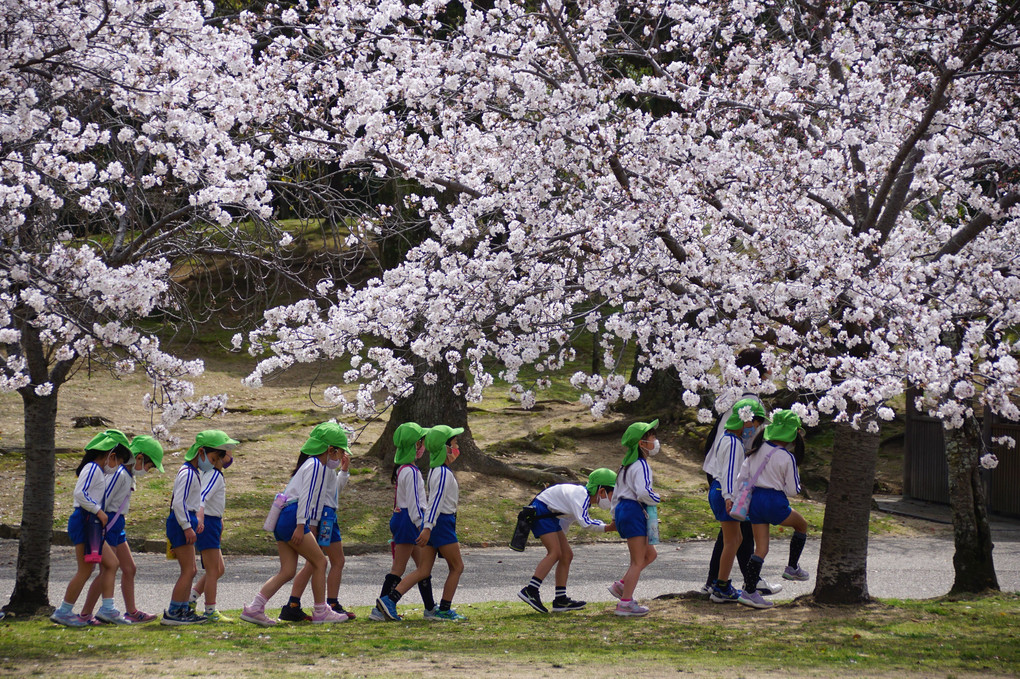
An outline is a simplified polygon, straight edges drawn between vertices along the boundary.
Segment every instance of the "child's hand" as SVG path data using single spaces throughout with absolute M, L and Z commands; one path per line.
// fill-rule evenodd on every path
M 415 542 L 419 546 L 426 546 L 429 540 L 431 533 L 431 529 L 425 527 L 420 533 L 418 537 Z
M 200 507 L 197 513 L 197 522 L 196 533 L 201 534 L 204 530 L 204 507 Z
M 340 467 L 342 471 L 347 472 L 349 471 L 350 464 L 351 460 L 350 455 L 345 451 L 341 450 L 341 463 Z
M 197 537 L 195 531 L 190 527 L 183 531 L 186 539 L 186 544 L 190 545 L 196 543 Z
M 101 509 L 96 512 L 96 515 L 95 515 L 100 522 L 103 527 L 105 528 L 108 522 L 108 517 L 106 513 Z
M 303 525 L 297 525 L 289 543 L 296 549 L 300 546 L 303 541 L 304 535 L 304 529 Z
M 605 532 L 616 532 L 617 528 L 614 520 L 609 524 L 605 527 Z
M 732 509 L 733 505 L 734 504 L 732 500 L 726 500 L 725 503 L 725 507 L 728 514 Z

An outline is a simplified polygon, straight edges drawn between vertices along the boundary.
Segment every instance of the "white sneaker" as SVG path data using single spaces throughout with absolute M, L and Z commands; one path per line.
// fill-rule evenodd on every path
M 760 578 L 757 584 L 756 590 L 763 595 L 769 596 L 777 594 L 781 592 L 784 587 L 780 584 L 772 584 L 766 581 L 764 578 Z
M 270 618 L 265 614 L 264 609 L 261 610 L 252 608 L 246 605 L 243 609 L 240 619 L 263 627 L 269 627 L 277 624 L 277 621 Z
M 621 616 L 640 617 L 648 614 L 650 609 L 637 603 L 637 601 L 633 599 L 627 602 L 621 601 L 617 604 L 615 611 L 614 611 L 616 615 Z
M 383 613 L 378 608 L 373 608 L 370 612 L 368 616 L 368 620 L 379 621 L 386 621 L 387 619 Z
M 621 581 L 615 581 L 607 588 L 611 595 L 618 599 L 621 599 L 623 595 L 623 585 Z
M 345 614 L 338 613 L 327 606 L 321 613 L 317 611 L 313 612 L 311 623 L 316 624 L 341 623 L 349 620 L 349 617 Z

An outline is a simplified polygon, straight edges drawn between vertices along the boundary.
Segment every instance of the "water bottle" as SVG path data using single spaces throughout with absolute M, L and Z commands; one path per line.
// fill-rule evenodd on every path
M 654 545 L 659 544 L 659 527 L 657 507 L 656 505 L 650 505 L 646 507 L 647 521 L 647 536 L 649 545 Z
M 102 559 L 103 527 L 97 516 L 89 513 L 86 518 L 85 527 L 86 536 L 84 560 L 88 563 L 100 563 Z
M 266 519 L 263 525 L 263 530 L 270 532 L 274 531 L 281 512 L 287 501 L 287 496 L 282 493 L 278 493 L 274 499 Z

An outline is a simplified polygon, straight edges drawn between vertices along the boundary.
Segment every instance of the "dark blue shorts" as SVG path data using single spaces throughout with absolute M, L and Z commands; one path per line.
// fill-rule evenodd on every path
M 98 522 L 97 518 L 82 507 L 75 507 L 68 520 L 67 530 L 69 538 L 74 545 L 85 544 L 87 540 L 86 533 L 86 524 L 93 521 Z
M 116 521 L 111 524 L 108 523 L 105 538 L 106 543 L 113 547 L 115 547 L 126 542 L 125 521 L 125 516 L 122 515 L 117 517 Z
M 614 511 L 614 519 L 620 536 L 625 539 L 647 536 L 647 516 L 641 503 L 630 499 L 623 499 L 618 501 Z
M 419 528 L 414 524 L 410 518 L 408 509 L 403 508 L 392 514 L 389 524 L 394 544 L 414 544 L 420 533 Z
M 184 531 L 179 525 L 172 510 L 166 522 L 166 534 L 172 548 L 175 548 L 187 544 L 187 542 Z M 189 510 L 188 514 L 191 526 L 193 530 L 197 528 L 197 517 L 195 512 Z
M 537 519 L 533 525 L 532 532 L 536 538 L 540 538 L 542 535 L 563 530 L 558 517 L 549 517 L 547 518 Z M 546 514 L 550 513 L 548 506 L 540 500 L 536 499 L 531 502 L 531 506 L 535 507 L 538 515 Z
M 293 536 L 297 525 L 296 521 L 297 507 L 297 502 L 286 505 L 282 510 L 277 523 L 274 532 L 275 539 L 280 542 L 289 542 Z M 310 533 L 309 523 L 306 521 L 304 525 L 304 533 Z
M 773 489 L 756 487 L 753 491 L 748 514 L 748 520 L 753 524 L 763 524 L 780 525 L 793 512 L 787 497 L 783 491 Z
M 708 501 L 711 509 L 716 520 L 723 522 L 736 520 L 731 517 L 726 510 L 726 503 L 721 492 L 721 485 L 718 480 L 713 479 L 710 485 L 708 496 Z
M 427 544 L 432 547 L 438 549 L 443 546 L 458 542 L 456 531 L 456 514 L 440 514 L 435 525 L 432 529 L 429 540 Z
M 198 533 L 195 545 L 196 550 L 200 552 L 211 549 L 221 549 L 222 523 L 222 517 L 212 516 L 206 516 L 204 519 L 204 527 L 202 532 Z

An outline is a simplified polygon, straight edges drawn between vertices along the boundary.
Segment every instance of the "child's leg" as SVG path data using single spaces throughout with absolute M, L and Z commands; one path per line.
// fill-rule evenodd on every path
M 546 533 L 540 536 L 540 540 L 547 551 L 546 555 L 542 558 L 536 567 L 534 577 L 540 580 L 544 580 L 554 565 L 558 563 L 562 555 L 560 537 L 565 543 L 565 534 L 561 531 L 550 533 Z M 557 584 L 559 584 L 559 579 L 557 576 Z
M 293 598 L 300 599 L 310 580 L 315 570 L 312 562 L 306 560 L 300 571 L 298 571 L 294 577 L 290 595 L 293 602 Z
M 421 556 L 421 548 L 412 543 L 410 544 L 394 544 L 394 552 L 393 561 L 390 573 L 398 577 L 402 577 L 407 567 L 408 560 L 413 558 L 416 568 L 419 564 Z
M 115 577 L 119 564 L 114 548 L 107 544 L 103 544 L 102 558 L 98 577 L 91 583 L 82 608 L 81 614 L 87 617 L 92 615 L 96 604 L 101 596 L 105 599 L 112 599 L 114 595 L 115 583 Z
M 206 609 L 214 608 L 217 600 L 217 593 L 218 581 L 225 572 L 225 566 L 220 548 L 202 550 L 202 561 L 205 567 L 205 571 L 201 580 L 202 588 L 197 591 L 204 592 L 204 598 Z
M 795 510 L 791 510 L 790 515 L 783 521 L 781 525 L 793 528 L 794 534 L 791 539 L 788 566 L 794 569 L 799 569 L 799 560 L 806 542 L 806 538 L 807 524 L 806 519 Z
M 721 529 L 718 533 L 717 537 L 710 560 L 706 584 L 712 587 L 719 578 L 719 565 L 722 558 L 722 553 L 724 545 L 724 535 Z
M 172 601 L 186 603 L 189 599 L 191 589 L 197 570 L 195 563 L 195 548 L 193 544 L 184 544 L 174 548 L 174 553 L 179 564 L 180 570 L 180 574 L 172 592 Z
M 135 579 L 137 568 L 127 540 L 117 546 L 116 552 L 120 566 L 121 576 L 121 589 L 125 605 L 125 612 L 130 613 L 135 613 L 137 609 L 135 597 Z
M 326 597 L 325 586 L 327 560 L 317 542 L 316 538 L 310 533 L 306 533 L 301 543 L 297 549 L 297 554 L 305 558 L 307 562 L 311 562 L 314 568 L 311 579 L 311 584 L 313 596 L 313 604 L 318 605 L 324 605 Z M 291 577 L 293 577 L 293 571 L 296 566 L 296 557 L 294 566 L 291 570 Z
M 329 569 L 326 580 L 326 587 L 327 599 L 337 599 L 342 579 L 342 573 L 345 563 L 345 556 L 343 551 L 342 542 L 334 542 L 322 549 L 328 561 L 329 565 Z
M 454 597 L 459 581 L 464 569 L 459 543 L 455 542 L 440 547 L 439 551 L 446 561 L 449 568 L 449 572 L 444 587 L 440 608 L 442 610 L 448 609 Z
M 256 601 L 257 603 L 259 597 L 263 597 L 263 603 L 259 607 L 264 608 L 265 603 L 287 582 L 295 576 L 298 557 L 298 553 L 289 542 L 279 541 L 277 543 L 280 562 L 280 568 L 277 574 L 268 579 L 260 589 Z
M 657 553 L 654 546 L 648 544 L 647 535 L 627 538 L 628 549 L 630 556 L 630 565 L 623 579 L 624 584 L 622 600 L 632 599 L 641 571 L 656 558 Z
M 565 532 L 560 531 L 555 534 L 558 535 L 559 557 L 557 564 L 555 578 L 555 585 L 557 589 L 566 587 L 570 567 L 572 562 L 573 554 L 572 550 L 567 541 Z
M 769 550 L 770 524 L 765 523 L 763 524 L 753 524 L 752 528 L 755 546 L 755 553 L 749 560 L 745 577 L 744 590 L 747 592 L 755 592 L 760 575 L 764 560 Z
M 721 521 L 721 530 L 724 542 L 719 562 L 717 579 L 721 581 L 729 581 L 733 563 L 738 547 L 742 541 L 742 536 L 740 526 L 740 522 L 732 521 Z
M 736 552 L 736 557 L 737 563 L 742 574 L 746 580 L 748 562 L 754 552 L 755 541 L 753 535 L 752 524 L 748 521 L 743 521 L 739 523 L 742 538 Z
M 421 547 L 421 558 L 415 571 L 405 577 L 391 590 L 402 596 L 413 586 L 425 578 L 430 576 L 438 553 L 434 547 L 429 546 Z
M 77 569 L 69 582 L 64 594 L 64 603 L 73 605 L 78 599 L 85 584 L 91 576 L 94 569 L 94 564 L 84 561 L 84 544 L 79 544 L 75 546 Z

